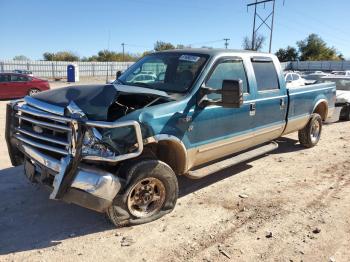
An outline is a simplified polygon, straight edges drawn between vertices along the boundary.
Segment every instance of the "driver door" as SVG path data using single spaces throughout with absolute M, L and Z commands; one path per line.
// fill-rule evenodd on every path
M 252 145 L 251 139 L 252 135 L 252 118 L 250 115 L 250 105 L 246 103 L 239 108 L 224 108 L 220 106 L 209 106 L 202 108 L 199 106 L 195 107 L 192 116 L 192 123 L 185 136 L 186 144 L 190 145 L 188 152 L 189 161 L 188 168 L 194 167 L 207 162 L 218 159 L 249 147 Z M 204 86 L 216 89 L 221 89 L 223 80 L 234 80 L 241 79 L 243 82 L 244 101 L 253 100 L 253 95 L 250 93 L 248 80 L 245 68 L 245 64 L 241 58 L 237 57 L 225 57 L 219 59 L 214 65 L 212 69 L 204 83 Z M 222 98 L 217 94 L 210 94 L 207 98 L 216 100 Z

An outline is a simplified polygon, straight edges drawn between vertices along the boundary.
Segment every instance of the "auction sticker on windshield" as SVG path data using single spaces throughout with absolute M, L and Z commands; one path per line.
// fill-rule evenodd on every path
M 187 55 L 181 55 L 179 59 L 180 60 L 184 61 L 197 62 L 200 58 L 199 56 Z

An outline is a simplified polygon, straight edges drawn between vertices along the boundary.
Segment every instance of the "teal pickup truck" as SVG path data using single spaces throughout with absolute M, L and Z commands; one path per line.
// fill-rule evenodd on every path
M 144 57 L 130 67 L 113 84 L 77 86 L 56 89 L 25 97 L 24 99 L 10 102 L 7 107 L 6 139 L 11 160 L 14 166 L 24 164 L 24 172 L 30 181 L 44 184 L 51 188 L 50 198 L 77 204 L 101 212 L 106 212 L 111 221 L 117 226 L 138 224 L 154 220 L 173 210 L 178 196 L 177 176 L 184 175 L 195 180 L 276 149 L 278 145 L 274 140 L 289 133 L 299 131 L 299 142 L 308 149 L 319 142 L 323 122 L 332 115 L 335 104 L 336 86 L 332 83 L 316 84 L 287 90 L 278 59 L 272 54 L 245 51 L 206 49 L 188 49 L 153 53 Z

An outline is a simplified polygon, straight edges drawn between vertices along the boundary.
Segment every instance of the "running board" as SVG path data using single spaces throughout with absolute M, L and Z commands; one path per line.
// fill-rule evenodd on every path
M 261 155 L 265 154 L 278 148 L 278 144 L 276 142 L 272 142 L 268 144 L 251 150 L 238 155 L 233 157 L 213 164 L 193 171 L 189 171 L 187 175 L 186 176 L 192 179 L 199 179 L 232 166 L 246 161 L 254 158 Z

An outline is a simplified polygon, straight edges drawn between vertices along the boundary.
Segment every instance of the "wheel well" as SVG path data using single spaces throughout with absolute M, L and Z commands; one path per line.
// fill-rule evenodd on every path
M 164 140 L 145 145 L 144 149 L 144 153 L 148 154 L 148 155 L 152 154 L 153 156 L 169 165 L 177 175 L 185 173 L 186 169 L 186 151 L 181 145 L 176 142 L 169 140 Z
M 313 111 L 313 113 L 316 113 L 320 115 L 323 121 L 325 121 L 327 117 L 328 111 L 328 106 L 326 102 L 320 102 Z

